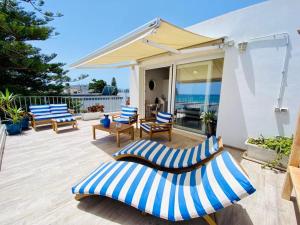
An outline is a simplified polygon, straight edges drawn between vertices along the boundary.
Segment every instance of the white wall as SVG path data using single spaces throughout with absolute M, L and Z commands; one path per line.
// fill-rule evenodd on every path
M 283 135 L 291 135 L 294 131 L 300 100 L 300 35 L 296 32 L 300 27 L 299 20 L 300 4 L 300 0 L 272 0 L 259 4 L 212 19 L 187 28 L 194 32 L 212 37 L 218 37 L 227 36 L 230 40 L 234 40 L 236 44 L 243 41 L 247 41 L 252 38 L 277 33 L 285 32 L 289 33 L 290 41 L 289 58 L 287 76 L 287 85 L 285 89 L 283 101 L 283 106 L 288 108 L 288 112 L 274 113 L 274 107 L 277 102 L 281 80 L 281 72 L 284 56 L 284 47 L 281 41 L 265 41 L 249 43 L 246 52 L 241 54 L 238 50 L 237 46 L 225 49 L 225 59 L 223 73 L 223 79 L 217 131 L 218 135 L 222 135 L 225 144 L 243 148 L 244 146 L 243 142 L 250 136 L 257 136 L 261 134 L 266 136 Z
M 187 28 L 193 32 L 217 38 L 227 36 L 229 40 L 235 40 L 236 47 L 229 47 L 225 49 L 225 54 L 221 95 L 217 133 L 222 136 L 225 144 L 237 147 L 244 148 L 244 142 L 248 136 L 257 136 L 261 134 L 266 136 L 283 135 L 290 135 L 294 132 L 295 124 L 300 102 L 300 35 L 296 32 L 300 27 L 299 19 L 300 5 L 300 0 L 270 0 L 259 4 L 223 15 Z M 287 76 L 287 85 L 284 93 L 283 106 L 288 108 L 288 112 L 284 113 L 274 113 L 274 107 L 277 102 L 281 80 L 281 71 L 284 55 L 284 47 L 281 42 L 271 41 L 249 43 L 247 50 L 241 54 L 237 48 L 237 43 L 247 41 L 251 38 L 282 32 L 289 33 L 290 41 L 289 58 Z M 138 106 L 138 93 L 140 100 L 144 98 L 143 93 L 138 92 L 140 88 L 135 81 L 138 79 L 143 79 L 142 69 L 134 69 L 131 78 L 131 102 Z M 174 55 L 167 57 L 155 58 L 142 62 L 141 66 L 150 64 L 156 61 L 157 64 L 181 60 L 180 58 L 185 56 Z

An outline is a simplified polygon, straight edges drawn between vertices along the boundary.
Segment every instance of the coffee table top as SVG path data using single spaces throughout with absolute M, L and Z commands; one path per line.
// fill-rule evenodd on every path
M 133 127 L 133 125 L 119 123 L 119 126 L 121 127 L 116 127 L 116 124 L 118 123 L 112 122 L 111 121 L 109 129 L 104 127 L 104 126 L 100 124 L 92 125 L 93 128 L 99 130 L 106 131 L 112 133 L 114 133 L 121 132 Z

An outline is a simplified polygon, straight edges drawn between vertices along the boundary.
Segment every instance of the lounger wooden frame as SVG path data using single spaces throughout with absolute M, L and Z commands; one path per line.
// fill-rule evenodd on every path
M 219 150 L 207 158 L 191 166 L 183 168 L 168 168 L 162 167 L 148 160 L 143 157 L 135 155 L 129 154 L 119 155 L 114 157 L 115 160 L 122 160 L 137 161 L 137 159 L 139 163 L 145 164 L 153 168 L 155 168 L 159 170 L 175 173 L 177 173 L 188 172 L 198 168 L 205 164 L 216 156 L 221 153 L 224 148 L 222 138 L 220 135 L 217 139 L 218 141 Z
M 203 216 L 202 218 L 210 225 L 217 225 L 216 220 L 215 213 L 211 213 L 213 214 Z M 85 198 L 87 197 L 96 196 L 100 196 L 98 195 L 82 194 L 76 194 L 74 198 L 75 200 L 80 201 Z M 147 213 L 141 211 L 142 215 L 146 215 Z

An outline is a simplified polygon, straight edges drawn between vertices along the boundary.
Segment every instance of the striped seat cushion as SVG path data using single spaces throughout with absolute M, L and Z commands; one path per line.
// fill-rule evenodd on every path
M 133 142 L 114 154 L 112 155 L 117 158 L 128 157 L 140 157 L 162 168 L 179 169 L 190 167 L 198 164 L 207 158 L 208 158 L 220 150 L 218 140 L 215 136 L 211 136 L 209 139 L 207 139 L 202 143 L 194 147 L 185 149 L 176 149 L 170 148 L 165 145 L 159 143 L 155 141 L 147 140 L 142 140 Z
M 60 118 L 52 119 L 58 123 L 64 122 L 68 122 L 75 121 L 75 118 L 73 117 L 66 117 L 64 118 Z
M 225 151 L 206 165 L 192 171 L 179 174 L 175 174 L 150 168 L 144 165 L 132 162 L 118 161 L 113 161 L 102 164 L 86 178 L 72 188 L 73 194 L 85 194 L 106 196 L 125 203 L 149 214 L 172 221 L 188 220 L 192 218 L 201 217 L 219 210 L 255 192 L 255 189 L 246 175 L 228 152 Z
M 37 116 L 35 118 L 36 121 L 47 120 L 56 119 L 54 118 L 59 118 L 72 117 L 72 114 L 68 113 L 64 113 L 62 114 L 49 114 L 45 115 Z
M 156 117 L 156 122 L 159 123 L 167 123 L 171 122 L 172 118 L 172 114 L 163 112 L 158 112 L 157 116 Z
M 150 128 L 151 122 L 147 123 L 141 123 L 140 126 L 144 130 L 148 132 L 150 131 L 151 127 Z M 157 132 L 160 131 L 162 131 L 169 130 L 163 127 L 154 127 L 151 129 Z
M 50 110 L 52 114 L 59 114 L 68 113 L 68 109 L 67 104 L 50 104 Z
M 30 112 L 35 116 L 49 115 L 51 113 L 50 108 L 50 106 L 48 105 L 30 105 L 29 108 Z
M 120 116 L 121 118 L 125 118 L 129 119 L 128 118 L 136 115 L 137 114 L 137 110 L 139 110 L 135 107 L 123 106 L 121 110 L 121 114 Z
M 128 118 L 124 118 L 120 117 L 118 118 L 114 118 L 113 121 L 116 122 L 120 123 L 127 124 L 129 123 L 129 119 Z M 135 122 L 137 120 L 134 120 L 131 122 Z

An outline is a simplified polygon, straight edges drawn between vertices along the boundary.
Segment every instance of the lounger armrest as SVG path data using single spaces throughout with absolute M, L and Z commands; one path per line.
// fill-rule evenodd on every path
M 111 114 L 112 119 L 117 118 L 119 118 L 121 115 L 121 113 L 113 113 L 115 114 Z
M 151 128 L 154 127 L 152 128 L 158 127 L 162 128 L 160 127 L 171 128 L 173 124 L 174 123 L 168 122 L 170 123 L 159 123 L 161 124 L 155 123 L 149 124 Z
M 35 116 L 32 112 L 28 112 L 28 115 L 32 118 L 36 117 Z
M 151 122 L 155 121 L 157 119 L 152 117 L 150 118 L 146 118 L 140 119 L 140 123 Z
M 132 123 L 130 122 L 134 122 L 138 121 L 138 114 L 134 115 L 130 117 L 129 118 L 129 122 Z

